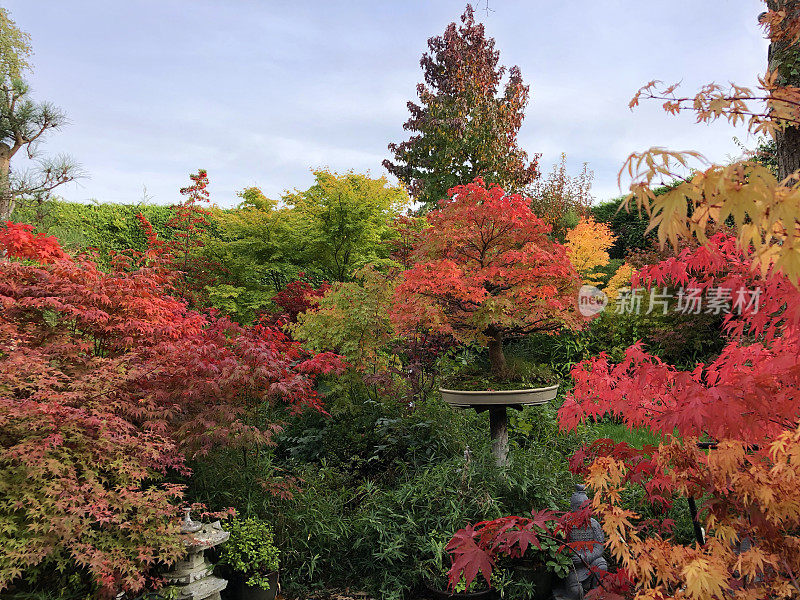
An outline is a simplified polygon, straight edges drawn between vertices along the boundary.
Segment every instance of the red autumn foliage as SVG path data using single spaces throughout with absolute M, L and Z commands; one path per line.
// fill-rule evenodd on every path
M 717 233 L 711 240 L 710 245 L 682 251 L 680 255 L 643 269 L 635 283 L 650 287 L 673 286 L 699 290 L 703 296 L 727 295 L 729 311 L 724 318 L 724 330 L 729 340 L 719 356 L 708 364 L 700 364 L 691 371 L 682 371 L 647 353 L 640 343 L 629 347 L 621 363 L 613 364 L 605 353 L 578 365 L 571 371 L 576 385 L 559 412 L 562 427 L 571 428 L 586 419 L 612 414 L 621 418 L 629 427 L 645 427 L 659 433 L 698 437 L 706 434 L 715 439 L 731 438 L 759 444 L 794 426 L 800 406 L 800 366 L 796 359 L 800 349 L 800 292 L 784 275 L 768 272 L 763 276 L 753 269 L 751 257 L 740 248 L 732 237 Z
M 455 533 L 446 548 L 455 557 L 449 573 L 450 586 L 454 586 L 463 576 L 467 586 L 481 573 L 489 585 L 492 571 L 497 559 L 503 555 L 515 558 L 523 557 L 529 546 L 536 548 L 541 547 L 540 536 L 554 534 L 551 530 L 557 515 L 550 511 L 542 511 L 532 514 L 532 518 L 512 516 L 481 522 L 474 525 L 468 525 Z
M 210 195 L 207 189 L 209 183 L 207 172 L 201 168 L 196 174 L 191 174 L 192 185 L 180 189 L 180 193 L 186 197 L 178 204 L 170 206 L 174 216 L 165 224 L 173 232 L 171 238 L 167 240 L 159 239 L 156 231 L 140 212 L 137 217 L 148 241 L 148 247 L 145 256 L 154 260 L 161 268 L 173 271 L 173 291 L 193 307 L 204 306 L 207 294 L 206 287 L 213 284 L 215 280 L 214 273 L 219 266 L 199 253 L 205 244 L 203 238 L 210 225 L 211 212 L 201 205 L 210 203 Z
M 660 447 L 638 450 L 605 440 L 575 454 L 570 467 L 582 474 L 594 492 L 594 508 L 604 522 L 608 551 L 636 583 L 639 597 L 726 597 L 729 593 L 743 597 L 770 597 L 782 590 L 796 591 L 799 511 L 793 501 L 800 468 L 798 460 L 800 397 L 800 289 L 772 265 L 754 269 L 754 252 L 738 244 L 736 239 L 719 232 L 704 246 L 685 249 L 678 255 L 643 269 L 634 283 L 652 287 L 678 287 L 697 290 L 702 297 L 727 301 L 723 325 L 728 342 L 714 360 L 683 371 L 646 352 L 641 342 L 629 348 L 622 361 L 614 365 L 604 353 L 573 368 L 575 386 L 558 414 L 563 428 L 572 428 L 582 421 L 612 415 L 631 428 L 646 427 L 666 437 Z M 671 523 L 664 519 L 646 518 L 622 503 L 622 490 L 633 484 L 643 486 L 646 501 L 665 506 L 674 495 L 694 498 L 699 508 L 694 522 L 697 544 L 682 544 L 667 536 Z
M 266 402 L 294 412 L 308 408 L 322 410 L 314 378 L 342 369 L 337 357 L 328 353 L 311 356 L 278 329 L 258 325 L 246 329 L 226 319 L 189 310 L 185 302 L 169 295 L 177 273 L 159 263 L 156 256 L 117 255 L 109 272 L 103 271 L 87 256 L 65 259 L 55 240 L 33 236 L 29 229 L 12 224 L 0 241 L 6 256 L 21 254 L 28 262 L 0 258 L 0 436 L 4 441 L 0 456 L 0 516 L 12 540 L 0 562 L 0 588 L 7 586 L 26 568 L 48 559 L 67 567 L 73 563 L 84 566 L 108 594 L 120 589 L 135 591 L 143 587 L 145 574 L 156 561 L 171 561 L 182 551 L 175 537 L 174 503 L 180 498 L 180 487 L 154 485 L 170 469 L 184 470 L 184 455 L 206 452 L 216 444 L 269 444 L 280 424 L 261 420 L 257 409 Z
M 297 321 L 298 314 L 305 312 L 317 305 L 318 299 L 322 297 L 330 288 L 329 283 L 323 283 L 316 288 L 307 282 L 301 280 L 297 280 L 289 283 L 271 299 L 284 310 L 284 314 L 279 317 L 280 321 L 293 323 Z
M 67 256 L 54 236 L 46 236 L 42 233 L 34 234 L 32 225 L 8 221 L 3 228 L 0 228 L 0 245 L 5 251 L 7 257 L 20 259 L 35 260 L 44 263 L 51 263 L 57 260 L 65 259 Z
M 453 562 L 449 571 L 449 583 L 452 588 L 463 578 L 467 586 L 480 574 L 489 586 L 492 572 L 501 557 L 516 559 L 522 558 L 530 548 L 541 549 L 543 540 L 548 539 L 556 542 L 561 550 L 573 553 L 577 557 L 580 551 L 590 549 L 594 542 L 579 541 L 571 542 L 566 541 L 573 528 L 585 527 L 591 515 L 591 504 L 587 503 L 577 511 L 560 513 L 544 510 L 531 513 L 531 517 L 509 516 L 466 526 L 455 533 L 446 548 L 453 556 Z M 623 573 L 609 573 L 598 569 L 595 574 L 602 580 L 602 588 L 606 593 L 623 592 L 630 589 L 630 583 Z
M 429 227 L 421 231 L 414 253 L 416 264 L 406 271 L 396 291 L 392 316 L 401 332 L 412 332 L 420 328 L 454 337 L 464 343 L 476 342 L 488 344 L 494 372 L 503 372 L 506 366 L 501 344 L 505 338 L 540 331 L 557 331 L 563 327 L 578 328 L 582 322 L 576 306 L 579 278 L 568 258 L 565 247 L 547 238 L 551 228 L 532 213 L 529 201 L 518 194 L 508 195 L 497 185 L 486 186 L 479 177 L 473 183 L 452 188 L 447 199 L 442 200 L 438 209 L 428 214 Z

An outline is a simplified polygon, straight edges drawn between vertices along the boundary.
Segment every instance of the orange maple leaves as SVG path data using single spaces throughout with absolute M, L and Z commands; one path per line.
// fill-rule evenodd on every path
M 610 258 L 608 252 L 617 238 L 606 223 L 597 223 L 592 217 L 582 217 L 576 227 L 567 232 L 566 241 L 567 252 L 570 260 L 586 283 L 596 284 L 600 275 L 596 269 L 607 264 Z
M 498 185 L 486 186 L 477 178 L 474 183 L 453 188 L 437 210 L 428 215 L 429 227 L 421 231 L 415 249 L 416 264 L 406 271 L 395 293 L 396 300 L 392 315 L 401 331 L 413 331 L 419 327 L 454 336 L 462 342 L 485 342 L 488 336 L 510 335 L 578 326 L 581 321 L 576 309 L 578 277 L 567 256 L 566 248 L 547 237 L 550 227 L 533 214 L 526 199 L 518 195 L 507 195 Z
M 624 460 L 608 457 L 598 459 L 590 466 L 587 481 L 594 490 L 593 508 L 601 515 L 611 553 L 637 585 L 637 598 L 749 599 L 797 596 L 800 591 L 797 586 L 797 576 L 800 571 L 800 502 L 796 500 L 800 471 L 800 428 L 785 432 L 766 447 L 756 450 L 742 442 L 727 439 L 710 452 L 697 449 L 695 438 L 685 440 L 671 439 L 655 453 L 655 471 L 666 473 L 677 493 L 683 495 L 704 495 L 709 498 L 703 516 L 707 539 L 701 547 L 680 545 L 658 535 L 641 535 L 643 517 L 632 510 L 623 508 L 622 495 L 628 468 Z

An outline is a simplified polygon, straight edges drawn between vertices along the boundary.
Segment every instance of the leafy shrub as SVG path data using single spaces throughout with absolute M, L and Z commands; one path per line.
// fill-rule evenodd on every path
M 53 200 L 40 205 L 26 204 L 18 206 L 14 211 L 13 220 L 35 225 L 39 231 L 58 237 L 64 247 L 71 249 L 97 248 L 101 258 L 105 258 L 109 251 L 121 252 L 131 249 L 143 252 L 147 247 L 147 237 L 136 218 L 139 213 L 143 214 L 156 230 L 161 238 L 171 239 L 171 232 L 166 223 L 174 216 L 169 206 L 155 205 L 134 205 L 107 203 L 97 204 L 86 204 Z
M 450 535 L 467 523 L 510 514 L 526 514 L 534 507 L 565 508 L 573 481 L 564 458 L 581 441 L 579 436 L 561 436 L 565 441 L 560 446 L 536 445 L 533 440 L 559 436 L 551 409 L 547 409 L 548 419 L 537 419 L 534 412 L 525 413 L 533 428 L 524 435 L 512 428 L 510 465 L 504 470 L 497 468 L 490 453 L 487 417 L 470 411 L 457 411 L 443 407 L 462 437 L 454 439 L 458 444 L 445 455 L 438 454 L 434 460 L 419 462 L 397 459 L 392 477 L 380 477 L 377 472 L 362 478 L 337 463 L 335 455 L 328 455 L 304 467 L 300 473 L 302 490 L 289 499 L 276 499 L 268 518 L 273 519 L 284 553 L 286 589 L 300 593 L 308 588 L 336 585 L 353 586 L 353 573 L 358 573 L 357 585 L 381 598 L 398 598 L 431 580 L 437 558 L 430 537 Z M 465 459 L 463 452 L 466 439 L 470 445 L 469 457 Z
M 306 491 L 284 505 L 280 511 L 290 535 L 287 541 L 286 563 L 294 566 L 285 582 L 287 589 L 303 590 L 310 585 L 353 585 L 352 573 L 358 573 L 358 584 L 368 591 L 388 599 L 395 599 L 420 585 L 424 579 L 426 557 L 421 552 L 431 531 L 453 532 L 471 519 L 500 514 L 502 507 L 492 492 L 492 478 L 484 479 L 477 468 L 465 468 L 463 459 L 453 459 L 434 464 L 409 474 L 395 486 L 382 488 L 366 480 L 357 487 L 344 487 L 341 475 L 331 468 L 320 469 L 313 479 L 306 479 Z M 487 454 L 482 463 L 491 469 L 491 459 Z
M 649 224 L 649 220 L 646 214 L 640 214 L 635 210 L 630 212 L 620 208 L 625 197 L 621 197 L 591 207 L 590 212 L 596 221 L 608 224 L 616 238 L 616 240 L 610 249 L 609 254 L 612 259 L 624 259 L 629 251 L 648 247 L 655 236 L 654 232 L 645 233 Z
M 605 352 L 614 363 L 622 360 L 626 349 L 631 345 L 641 340 L 652 353 L 675 364 L 690 367 L 713 358 L 721 351 L 725 341 L 722 331 L 722 315 L 702 314 L 683 314 L 672 312 L 662 315 L 658 310 L 645 315 L 649 302 L 649 293 L 645 292 L 642 297 L 642 314 L 616 313 L 616 306 L 612 303 L 582 330 L 577 332 L 564 332 L 554 335 L 535 334 L 509 343 L 508 353 L 532 362 L 549 364 L 550 368 L 564 379 L 569 379 L 571 369 L 575 364 Z
M 10 585 L 31 568 L 49 559 L 58 568 L 86 567 L 103 594 L 119 589 L 136 592 L 144 587 L 149 570 L 158 562 L 169 562 L 182 554 L 173 507 L 183 492 L 178 485 L 156 485 L 171 470 L 184 471 L 184 451 L 201 453 L 217 444 L 268 445 L 277 427 L 268 416 L 320 405 L 314 381 L 317 374 L 338 370 L 338 362 L 330 356 L 309 357 L 279 330 L 263 327 L 241 328 L 227 320 L 188 310 L 185 304 L 168 295 L 170 272 L 120 256 L 107 273 L 86 257 L 71 258 L 54 251 L 52 240 L 34 237 L 26 227 L 16 227 L 13 246 L 4 246 L 10 235 L 0 236 L 0 250 L 10 254 L 43 249 L 48 262 L 0 260 L 0 368 L 4 375 L 0 380 L 0 507 L 0 590 Z
M 24 576 L 18 580 L 8 589 L 3 591 L 3 600 L 92 600 L 98 597 L 99 588 L 88 570 L 70 561 L 61 565 L 54 561 L 46 560 L 38 565 L 25 570 Z
M 404 405 L 388 400 L 375 400 L 356 394 L 352 396 L 327 397 L 330 416 L 306 413 L 289 424 L 280 439 L 278 449 L 291 463 L 332 464 L 356 479 L 367 478 L 377 481 L 391 481 L 404 472 L 441 460 L 462 455 L 465 442 L 460 426 L 470 416 L 462 413 L 454 415 L 451 409 L 441 403 L 428 402 L 410 412 Z
M 280 553 L 274 542 L 272 530 L 268 524 L 256 518 L 251 517 L 243 519 L 234 519 L 224 525 L 225 529 L 230 532 L 230 538 L 221 547 L 221 562 L 231 567 L 234 571 L 242 574 L 246 577 L 245 584 L 266 589 L 270 589 L 269 573 L 278 570 Z

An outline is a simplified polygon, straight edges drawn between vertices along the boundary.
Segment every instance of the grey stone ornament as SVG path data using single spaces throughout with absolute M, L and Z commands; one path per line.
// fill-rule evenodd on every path
M 590 546 L 574 549 L 572 558 L 573 566 L 568 575 L 554 591 L 554 599 L 559 600 L 579 600 L 583 598 L 585 593 L 600 584 L 591 569 L 595 568 L 604 571 L 609 568 L 603 555 L 605 536 L 599 523 L 595 518 L 590 518 L 588 526 L 572 529 L 568 536 L 568 542 L 593 542 Z M 578 511 L 588 499 L 584 485 L 577 484 L 571 497 L 570 504 L 572 512 Z
M 185 515 L 183 520 L 181 523 L 181 533 L 193 533 L 199 531 L 202 527 L 202 523 L 193 521 L 191 517 L 191 508 L 183 508 Z
M 223 530 L 219 521 L 209 524 L 204 524 L 192 521 L 188 509 L 181 524 L 182 539 L 187 554 L 175 563 L 170 571 L 163 574 L 168 584 L 177 587 L 177 600 L 220 600 L 220 592 L 227 587 L 227 580 L 217 577 L 213 575 L 213 566 L 205 556 L 205 551 L 224 542 L 229 538 L 230 534 Z

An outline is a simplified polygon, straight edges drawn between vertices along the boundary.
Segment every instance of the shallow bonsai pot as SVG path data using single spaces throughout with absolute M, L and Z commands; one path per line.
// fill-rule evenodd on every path
M 501 390 L 493 391 L 485 390 L 471 391 L 440 388 L 439 390 L 444 401 L 454 407 L 461 408 L 471 407 L 476 408 L 487 408 L 493 406 L 514 406 L 539 405 L 547 403 L 555 398 L 560 384 L 555 384 L 547 387 L 512 390 Z
M 475 592 L 455 593 L 439 590 L 426 586 L 428 592 L 434 600 L 495 600 L 498 596 L 496 590 L 492 588 Z
M 245 583 L 246 579 L 239 584 L 239 600 L 275 600 L 278 589 L 278 571 L 273 571 L 268 574 L 270 588 L 266 590 L 258 586 L 250 586 Z

